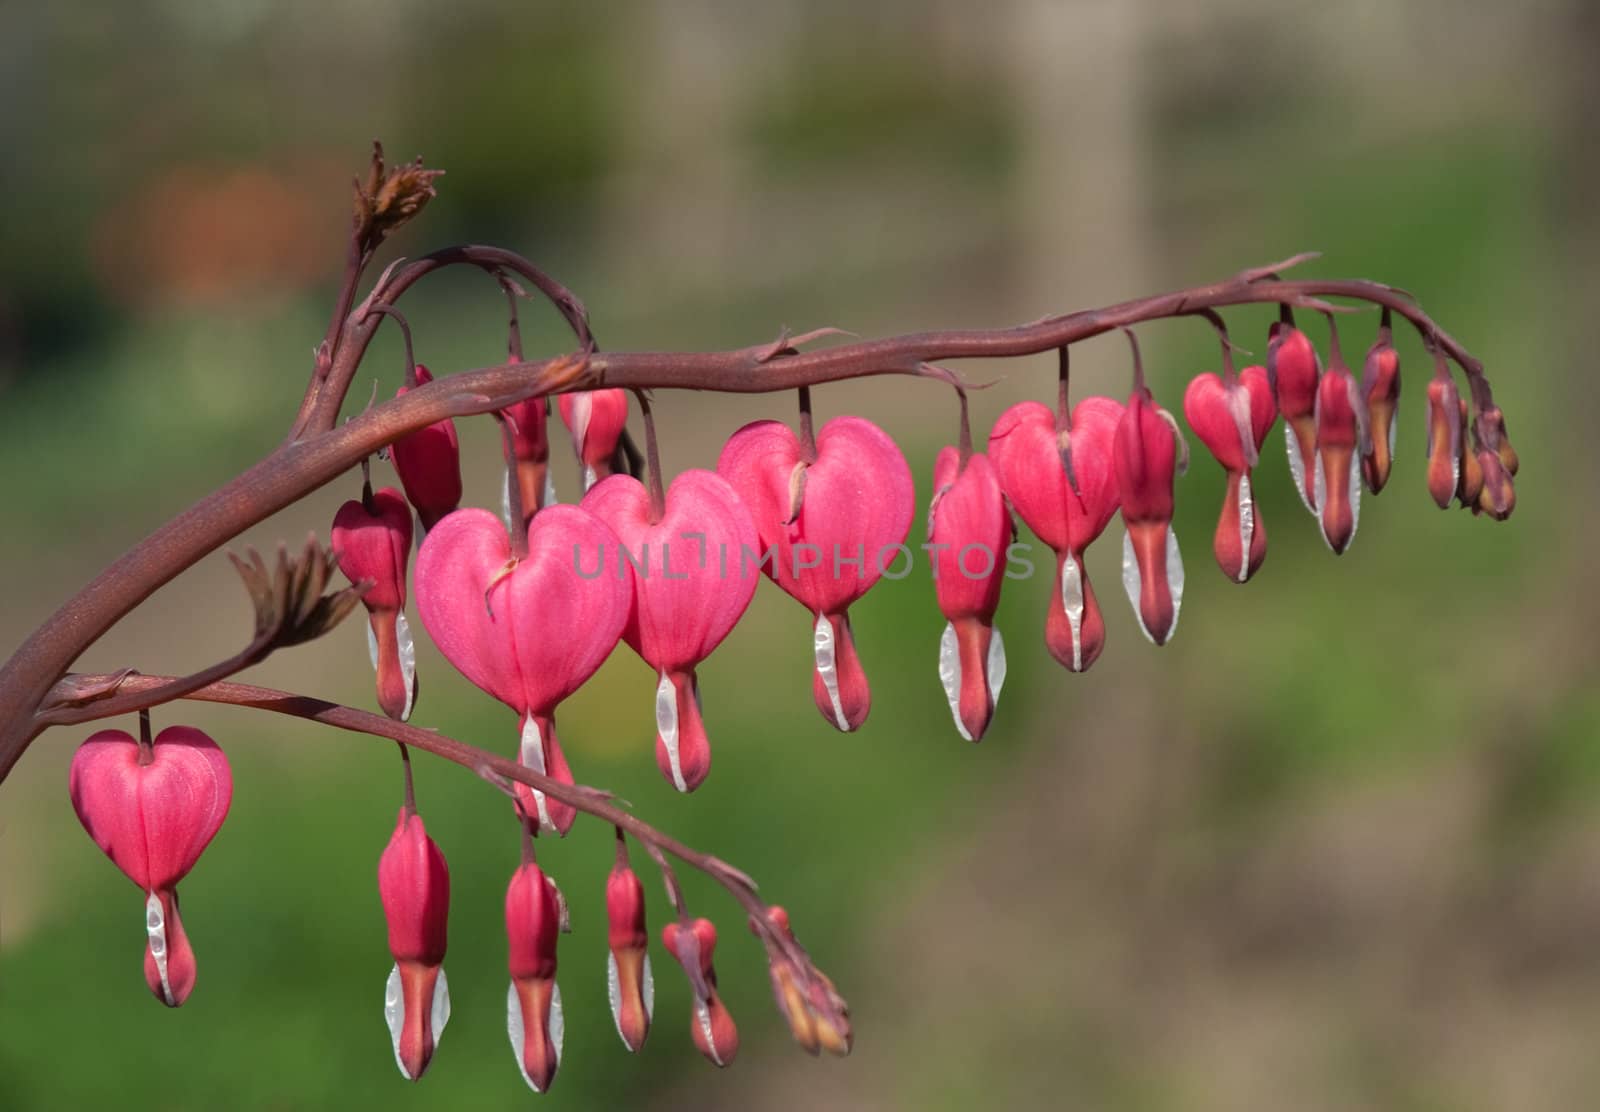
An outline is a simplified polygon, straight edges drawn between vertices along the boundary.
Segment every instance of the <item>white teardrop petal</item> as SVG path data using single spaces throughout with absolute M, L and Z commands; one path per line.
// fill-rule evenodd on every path
M 1155 641 L 1145 626 L 1140 604 L 1142 592 L 1142 577 L 1131 539 L 1131 534 L 1125 531 L 1124 536 L 1122 568 L 1122 580 L 1126 594 L 1134 612 L 1139 628 L 1150 641 Z
M 1305 468 L 1294 426 L 1286 421 L 1284 427 L 1289 465 L 1296 490 L 1306 510 L 1314 515 L 1318 514 L 1316 506 L 1307 498 L 1305 482 Z
M 557 494 L 552 473 L 548 468 L 545 473 L 544 486 L 544 498 L 543 505 L 547 506 L 557 504 L 559 500 Z
M 1168 641 L 1176 633 L 1185 584 L 1185 573 L 1179 545 L 1174 528 L 1170 524 L 1167 533 L 1167 542 L 1166 549 L 1168 586 L 1173 609 L 1172 622 L 1168 632 Z
M 819 615 L 814 628 L 814 650 L 816 671 L 829 695 L 837 726 L 841 731 L 848 732 L 850 728 L 842 704 L 836 665 L 836 657 L 833 631 L 827 615 Z
M 618 965 L 614 954 L 608 952 L 607 971 L 608 997 L 613 1020 L 619 1035 L 627 1043 L 621 1027 L 621 998 L 620 979 Z
M 384 1006 L 384 1012 L 386 1023 L 390 1032 L 397 1067 L 406 1080 L 414 1080 L 401 1060 L 400 1045 L 404 1024 L 404 1011 L 403 992 L 397 963 L 392 968 L 386 983 Z
M 719 1067 L 726 1065 L 715 1043 L 712 1023 L 708 1005 L 704 1001 L 696 999 L 694 1003 L 694 1013 L 703 1035 L 713 1063 Z
M 1082 626 L 1085 609 L 1085 597 L 1081 569 L 1075 556 L 1070 554 L 1063 562 L 1061 574 L 1061 589 L 1064 611 L 1068 619 L 1071 632 L 1073 649 L 1073 671 L 1081 671 L 1083 666 L 1082 653 Z
M 1351 536 L 1346 545 L 1347 550 L 1355 535 L 1359 524 L 1360 509 L 1362 489 L 1364 485 L 1362 480 L 1359 456 L 1352 454 L 1349 483 L 1351 516 Z
M 523 723 L 520 742 L 520 762 L 526 767 L 541 774 L 547 774 L 542 744 L 536 720 L 531 716 L 526 716 Z M 547 802 L 544 793 L 535 789 L 531 789 L 534 798 L 541 827 L 547 831 L 555 828 L 549 814 Z
M 1255 512 L 1250 477 L 1249 473 L 1241 475 L 1238 497 L 1238 515 L 1241 546 L 1240 566 L 1237 575 L 1237 582 L 1244 583 L 1249 579 L 1251 551 L 1255 529 Z
M 1321 451 L 1315 454 L 1314 487 L 1316 498 L 1316 506 L 1323 506 L 1326 502 L 1326 475 Z M 1313 513 L 1318 513 L 1320 523 L 1320 513 L 1313 508 Z
M 972 741 L 971 736 L 962 721 L 959 704 L 961 681 L 961 669 L 958 639 L 952 623 L 947 623 L 940 642 L 938 669 L 939 677 L 947 698 L 957 731 L 964 740 Z
M 149 949 L 156 966 L 164 1000 L 170 1006 L 176 1006 L 177 1002 L 170 986 L 168 967 L 167 942 L 163 908 L 159 897 L 153 892 L 148 894 L 146 906 L 146 924 Z
M 527 1073 L 523 1058 L 524 1037 L 525 1033 L 520 1000 L 514 980 L 508 984 L 507 1003 L 507 1032 L 519 1073 L 529 1088 L 536 1092 L 541 1092 Z
M 641 991 L 647 1020 L 652 1019 L 655 999 L 655 989 L 651 961 L 647 952 L 643 958 Z
M 1397 436 L 1398 422 L 1391 417 L 1388 432 L 1388 442 L 1391 462 L 1393 460 L 1397 441 Z
M 560 1066 L 564 1045 L 564 1013 L 559 983 L 552 986 L 549 1022 L 549 1038 L 554 1050 L 556 1067 Z
M 598 480 L 597 474 L 594 468 L 586 464 L 583 469 L 583 480 L 585 493 L 593 487 Z
M 656 722 L 659 736 L 667 753 L 674 785 L 681 793 L 689 790 L 681 769 L 676 692 L 668 676 L 663 672 L 657 687 L 655 705 Z
M 447 977 L 442 967 L 439 971 L 433 995 L 431 1015 L 431 1033 L 436 1049 L 443 1032 L 451 1016 L 451 1003 Z
M 991 707 L 997 706 L 1000 694 L 1007 672 L 1007 664 L 1002 635 L 997 628 L 992 628 L 991 638 L 986 666 L 986 671 Z
M 402 722 L 408 720 L 413 708 L 417 690 L 416 679 L 416 653 L 414 641 L 405 615 L 403 611 L 396 615 L 396 628 L 398 655 L 406 691 L 406 700 L 401 718 Z
M 501 513 L 502 519 L 509 533 L 513 531 L 511 505 L 512 465 L 508 464 L 503 475 L 501 498 Z
M 1180 612 L 1185 579 L 1181 555 L 1174 528 L 1168 525 L 1165 555 L 1167 584 L 1173 609 L 1172 622 L 1167 633 L 1167 641 L 1175 634 Z M 1125 531 L 1123 551 L 1123 583 L 1140 629 L 1151 643 L 1156 643 L 1153 634 L 1146 628 L 1140 604 L 1142 592 L 1142 579 L 1130 534 Z
M 371 665 L 376 672 L 378 666 L 379 648 L 376 635 L 369 620 L 366 626 L 367 634 L 367 641 Z

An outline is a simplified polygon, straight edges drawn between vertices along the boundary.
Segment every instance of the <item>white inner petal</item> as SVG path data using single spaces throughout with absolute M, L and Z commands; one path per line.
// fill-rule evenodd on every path
M 1360 458 L 1352 454 L 1349 483 L 1350 497 L 1350 504 L 1352 521 L 1351 526 L 1351 537 L 1345 548 L 1352 542 L 1359 523 L 1361 497 L 1363 485 L 1360 469 Z
M 1314 473 L 1314 487 L 1316 499 L 1315 503 L 1317 507 L 1325 506 L 1327 489 L 1325 470 L 1321 451 L 1315 454 Z M 1318 512 L 1314 507 L 1313 509 L 1314 514 Z M 1324 538 L 1326 542 L 1326 534 L 1324 529 Z M 1319 512 L 1319 523 L 1321 516 Z
M 1170 524 L 1167 533 L 1166 557 L 1168 586 L 1173 608 L 1172 622 L 1168 632 L 1168 640 L 1175 635 L 1185 586 L 1185 574 L 1179 546 L 1174 528 Z
M 557 504 L 558 500 L 552 472 L 547 468 L 544 480 L 544 498 L 543 505 L 547 506 Z
M 1241 548 L 1240 566 L 1237 575 L 1237 582 L 1244 583 L 1249 579 L 1251 550 L 1255 528 L 1255 516 L 1250 477 L 1248 473 L 1241 475 L 1238 497 L 1238 513 Z
M 1135 555 L 1130 533 L 1125 531 L 1124 536 L 1122 568 L 1122 579 L 1126 594 L 1133 609 L 1140 629 L 1149 640 L 1155 641 L 1145 625 L 1140 604 L 1142 592 L 1142 578 L 1138 562 Z
M 1174 529 L 1168 525 L 1165 551 L 1166 577 L 1173 610 L 1172 621 L 1167 633 L 1167 641 L 1175 634 L 1182 600 L 1185 580 L 1181 554 Z M 1142 578 L 1130 535 L 1125 531 L 1123 551 L 1123 583 L 1141 630 L 1150 642 L 1155 643 L 1154 636 L 1145 624 L 1140 602 L 1142 591 Z
M 706 1002 L 696 999 L 694 1003 L 695 1016 L 702 1032 L 713 1062 L 720 1067 L 725 1065 L 715 1041 L 709 1008 Z
M 964 740 L 972 740 L 970 734 L 963 723 L 960 711 L 959 700 L 961 684 L 961 669 L 958 639 L 952 623 L 947 623 L 940 641 L 938 666 L 939 678 L 944 689 L 957 731 Z
M 400 1045 L 404 1023 L 404 1010 L 403 991 L 397 963 L 392 968 L 386 983 L 384 1006 L 384 1012 L 386 1023 L 390 1032 L 397 1067 L 406 1080 L 414 1080 L 401 1060 Z
M 366 627 L 367 635 L 367 641 L 371 665 L 376 672 L 378 666 L 379 652 L 379 648 L 376 635 L 369 620 Z
M 1073 671 L 1081 671 L 1083 666 L 1082 655 L 1082 626 L 1085 609 L 1085 598 L 1081 569 L 1075 555 L 1069 554 L 1063 563 L 1061 574 L 1061 589 L 1064 611 L 1068 619 L 1071 632 L 1073 649 Z
M 507 1005 L 507 1031 L 519 1072 L 530 1089 L 537 1093 L 542 1092 L 529 1076 L 523 1059 L 524 1037 L 525 1032 L 520 1002 L 515 982 L 508 984 Z M 559 985 L 553 985 L 548 1026 L 549 1041 L 554 1051 L 555 1065 L 559 1068 L 564 1044 L 564 1018 Z
M 1284 426 L 1289 466 L 1294 481 L 1295 488 L 1305 508 L 1314 515 L 1318 512 L 1316 507 L 1308 498 L 1306 492 L 1304 463 L 1300 450 L 1299 442 L 1293 425 L 1287 422 Z
M 164 1000 L 170 1006 L 176 1006 L 176 1001 L 169 982 L 167 945 L 163 907 L 159 897 L 153 892 L 148 894 L 146 909 L 146 922 L 149 950 L 155 962 Z
M 655 709 L 658 732 L 667 753 L 674 786 L 682 793 L 689 790 L 681 769 L 676 692 L 668 676 L 662 672 L 656 693 Z
M 814 630 L 814 649 L 816 670 L 829 695 L 836 725 L 841 731 L 848 732 L 850 728 L 843 708 L 836 665 L 836 657 L 833 631 L 827 615 L 819 615 Z
M 513 478 L 512 473 L 514 468 L 513 464 L 508 463 L 504 472 L 501 495 L 501 513 L 502 519 L 506 526 L 508 533 L 513 531 L 510 495 Z
M 564 1014 L 561 994 L 559 984 L 552 985 L 552 994 L 548 1027 L 549 1037 L 554 1053 L 556 1067 L 560 1064 L 564 1046 Z
M 652 1019 L 655 999 L 655 990 L 652 967 L 649 956 L 647 952 L 643 959 L 641 989 L 646 1019 Z
M 626 1038 L 623 1034 L 621 1024 L 621 1000 L 620 979 L 618 966 L 614 953 L 608 953 L 607 972 L 608 995 L 611 1011 L 618 1034 L 626 1042 Z
M 997 628 L 991 628 L 991 638 L 986 665 L 986 672 L 989 690 L 989 697 L 991 708 L 997 704 L 1007 671 L 1007 664 L 1002 635 Z
M 1392 462 L 1394 455 L 1397 435 L 1398 423 L 1391 414 L 1388 432 L 1388 441 L 1390 457 Z
M 407 720 L 412 712 L 417 691 L 416 674 L 416 652 L 413 638 L 405 615 L 403 611 L 396 615 L 396 627 L 398 655 L 406 691 L 406 701 L 401 717 L 402 721 Z
M 530 715 L 524 719 L 520 743 L 520 762 L 525 766 L 541 774 L 547 774 L 542 744 L 536 720 Z M 547 831 L 556 829 L 550 817 L 546 798 L 543 792 L 530 788 L 533 794 L 541 827 Z

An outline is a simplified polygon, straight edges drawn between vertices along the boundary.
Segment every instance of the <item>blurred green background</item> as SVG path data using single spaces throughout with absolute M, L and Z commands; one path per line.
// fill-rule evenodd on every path
M 1226 582 L 1208 552 L 1223 475 L 1201 455 L 1178 491 L 1189 586 L 1180 635 L 1158 652 L 1139 635 L 1118 586 L 1119 525 L 1090 552 L 1110 645 L 1088 676 L 1066 675 L 1039 645 L 1048 579 L 1008 584 L 999 617 L 1012 665 L 996 726 L 978 748 L 956 737 L 935 675 L 940 618 L 923 575 L 881 586 L 853 611 L 876 708 L 858 736 L 837 736 L 811 705 L 808 619 L 770 584 L 701 676 L 716 771 L 693 798 L 674 794 L 652 761 L 651 674 L 624 648 L 562 712 L 562 733 L 579 779 L 614 789 L 652 822 L 753 872 L 854 1005 L 858 1050 L 846 1062 L 807 1060 L 772 1009 L 761 955 L 729 899 L 685 875 L 692 905 L 721 924 L 718 971 L 745 1041 L 733 1069 L 719 1076 L 691 1049 L 686 986 L 659 950 L 657 1028 L 638 1059 L 618 1046 L 606 1005 L 602 892 L 611 832 L 587 821 L 541 855 L 571 900 L 576 931 L 561 948 L 567 1055 L 550 1095 L 530 1097 L 505 1045 L 502 896 L 518 847 L 506 808 L 470 773 L 420 757 L 418 797 L 452 867 L 451 1022 L 429 1076 L 413 1088 L 396 1075 L 380 1010 L 388 959 L 373 872 L 398 804 L 398 769 L 389 745 L 225 707 L 186 706 L 155 718 L 200 725 L 227 747 L 238 783 L 231 819 L 181 892 L 201 983 L 181 1011 L 160 1009 L 141 983 L 140 896 L 84 837 L 66 800 L 66 767 L 82 729 L 43 736 L 0 790 L 0 1107 L 8 1109 L 437 1107 L 1301 1109 L 1575 1109 L 1600 1104 L 1600 725 L 1593 575 L 1592 349 L 1597 21 L 1587 2 L 1377 4 L 928 2 L 527 4 L 242 0 L 101 5 L 79 2 L 0 8 L 0 454 L 9 526 L 0 532 L 0 647 L 11 646 L 124 547 L 278 443 L 304 386 L 340 265 L 349 185 L 371 138 L 448 170 L 438 198 L 389 254 L 471 240 L 519 248 L 579 291 L 607 348 L 722 348 L 828 324 L 870 336 L 945 325 L 998 325 L 1213 279 L 1306 249 L 1326 253 L 1304 273 L 1378 278 L 1406 288 L 1486 362 L 1523 461 L 1517 515 L 1505 526 L 1433 508 L 1422 483 L 1422 349 L 1408 333 L 1397 473 L 1344 558 L 1331 557 L 1292 492 L 1275 433 L 1258 485 L 1271 555 L 1248 590 Z M 220 555 L 178 579 L 82 658 L 80 668 L 186 672 L 236 650 L 249 632 L 245 599 Z M 420 357 L 440 372 L 490 364 L 503 354 L 503 303 L 483 275 L 447 272 L 406 298 Z M 926 500 L 934 451 L 956 436 L 953 399 L 934 385 L 886 379 L 819 390 L 819 417 L 857 411 L 882 423 L 905 449 Z M 726 433 L 755 416 L 790 416 L 793 399 L 682 395 L 658 399 L 667 467 L 710 466 Z M 359 621 L 270 660 L 250 678 L 368 707 L 373 695 Z M 426 648 L 416 722 L 510 754 L 516 723 Z M 1205 325 L 1178 321 L 1142 330 L 1158 396 L 1177 409 L 1185 379 L 1217 362 Z M 999 384 L 973 399 L 978 435 L 1015 399 L 1053 396 L 1053 359 L 964 367 Z M 242 538 L 261 547 L 321 531 L 359 482 L 351 475 Z M 1126 345 L 1111 337 L 1075 349 L 1077 392 L 1126 393 Z M 498 458 L 491 425 L 462 423 L 470 501 L 498 504 Z M 351 398 L 398 384 L 401 348 L 385 329 Z M 1231 312 L 1237 342 L 1262 354 L 1270 309 Z M 528 314 L 529 351 L 564 348 L 553 313 Z M 1363 351 L 1375 318 L 1347 319 L 1346 351 Z M 564 439 L 555 457 L 563 500 L 577 493 Z

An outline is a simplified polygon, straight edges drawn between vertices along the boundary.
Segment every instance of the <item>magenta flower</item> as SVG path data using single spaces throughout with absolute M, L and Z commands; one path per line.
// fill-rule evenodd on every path
M 411 433 L 394 442 L 389 449 L 392 462 L 409 501 L 416 509 L 425 530 L 431 530 L 441 519 L 459 506 L 462 496 L 462 484 L 457 433 L 452 419 L 445 419 Z M 415 366 L 416 385 L 426 385 L 434 378 L 424 365 Z M 412 387 L 402 386 L 397 390 L 397 398 Z
M 1197 375 L 1185 391 L 1184 412 L 1189 425 L 1227 473 L 1227 488 L 1214 539 L 1214 555 L 1224 575 L 1243 584 L 1260 568 L 1266 553 L 1266 530 L 1254 497 L 1251 473 L 1259 461 L 1259 451 L 1278 414 L 1266 370 L 1259 366 L 1245 367 L 1231 383 L 1211 372 Z
M 556 949 L 560 930 L 560 902 L 553 885 L 538 866 L 529 860 L 517 869 L 507 889 L 505 908 L 511 980 L 507 996 L 507 1032 L 522 1076 L 534 1092 L 546 1093 L 559 1065 L 564 1041 L 564 1021 L 560 991 L 556 983 L 557 959 Z
M 123 731 L 107 730 L 94 734 L 81 744 L 72 760 L 69 779 L 70 798 L 81 823 L 98 846 L 147 896 L 145 908 L 147 939 L 144 967 L 147 984 L 158 999 L 172 1008 L 181 1005 L 192 991 L 197 973 L 196 959 L 180 919 L 176 885 L 193 867 L 226 818 L 232 795 L 231 773 L 226 758 L 213 740 L 197 729 L 175 725 L 162 730 L 148 748 Z
M 608 877 L 606 888 L 609 954 L 608 961 L 608 981 L 611 1009 L 619 1036 L 630 1051 L 637 1053 L 642 1047 L 649 1032 L 654 1002 L 654 985 L 649 955 L 643 886 L 624 859 L 619 858 Z
M 1289 464 L 1301 499 L 1311 513 L 1317 513 L 1314 471 L 1316 456 L 1316 429 L 1315 412 L 1318 382 L 1321 368 L 1315 348 L 1307 335 L 1293 325 L 1292 318 L 1274 322 L 1269 331 L 1267 366 L 1269 380 L 1277 398 L 1279 410 L 1286 422 L 1285 432 Z
M 870 711 L 870 691 L 853 640 L 847 611 L 901 554 L 914 511 L 914 484 L 906 461 L 890 437 L 870 421 L 855 417 L 837 417 L 825 424 L 816 438 L 814 456 L 809 460 L 800 440 L 788 426 L 771 420 L 752 422 L 734 433 L 722 450 L 717 470 L 729 482 L 751 513 L 764 552 L 752 555 L 776 584 L 806 607 L 814 617 L 814 699 L 825 718 L 843 732 L 858 729 Z
M 1164 645 L 1174 633 L 1182 601 L 1184 574 L 1178 543 L 1170 524 L 1174 508 L 1174 485 L 1182 442 L 1172 416 L 1156 404 L 1150 391 L 1141 383 L 1134 388 L 1115 435 L 1113 452 L 1125 528 L 1123 563 L 1123 584 L 1144 633 L 1154 644 Z
M 389 717 L 403 722 L 409 717 L 417 691 L 414 644 L 403 611 L 406 599 L 406 572 L 412 541 L 411 511 L 402 494 L 393 488 L 384 488 L 361 499 L 346 501 L 336 514 L 331 531 L 331 548 L 340 569 L 353 584 L 368 579 L 373 585 L 361 599 L 369 615 L 369 648 L 377 676 L 378 704 Z
M 715 926 L 708 919 L 698 918 L 687 924 L 672 922 L 663 927 L 663 942 L 667 949 L 685 970 L 694 998 L 690 1027 L 694 1044 L 706 1059 L 720 1068 L 731 1064 L 738 1050 L 739 1038 L 735 1023 L 719 996 L 713 958 L 717 937 Z
M 1112 444 L 1124 407 L 1109 397 L 1087 397 L 1073 407 L 1068 438 L 1075 490 L 1063 462 L 1063 443 L 1056 430 L 1056 416 L 1042 403 L 1029 401 L 1012 406 L 999 417 L 991 432 L 987 450 L 1008 501 L 1025 522 L 1056 553 L 1056 566 L 1045 630 L 1046 645 L 1056 660 L 1073 672 L 1084 672 L 1102 652 L 1105 639 L 1104 620 L 1084 563 L 1085 548 L 1100 536 L 1120 507 L 1120 494 L 1112 464 Z
M 451 515 L 426 537 L 414 578 L 420 618 L 442 653 L 468 680 L 519 713 L 522 764 L 566 784 L 574 781 L 555 732 L 554 710 L 598 669 L 618 642 L 633 607 L 632 573 L 621 558 L 614 533 L 600 520 L 581 508 L 558 504 L 536 513 L 527 531 L 527 554 L 516 560 L 503 523 L 489 511 L 469 507 Z M 526 813 L 547 828 L 566 833 L 577 813 L 569 806 L 519 784 L 516 791 Z
M 959 448 L 947 447 L 941 450 L 934 465 L 934 494 L 929 512 L 928 540 L 933 554 L 936 595 L 947 624 L 940 643 L 939 672 L 958 732 L 968 741 L 980 741 L 987 729 L 1005 677 L 1006 663 L 1003 640 L 992 624 L 1006 570 L 1013 525 L 993 464 L 980 452 L 963 459 Z
M 664 775 L 682 792 L 700 786 L 709 772 L 711 752 L 702 719 L 696 666 L 713 652 L 739 621 L 754 594 L 758 577 L 741 571 L 742 553 L 754 552 L 759 538 L 749 513 L 730 484 L 714 472 L 690 469 L 673 480 L 657 521 L 645 486 L 630 476 L 614 475 L 591 488 L 581 505 L 610 527 L 633 562 L 634 604 L 623 638 L 656 673 L 657 762 Z
M 563 393 L 557 398 L 560 414 L 571 435 L 575 453 L 583 469 L 584 491 L 612 473 L 611 461 L 616 452 L 626 425 L 629 409 L 627 394 L 622 388 Z
M 436 843 L 428 836 L 420 815 L 409 805 L 401 808 L 395 830 L 378 863 L 379 890 L 387 923 L 389 949 L 396 962 L 386 985 L 385 1014 L 391 1033 L 397 1065 L 407 1080 L 418 1080 L 426 1070 L 450 1014 L 448 981 L 441 966 L 446 952 L 450 883 L 446 862 Z

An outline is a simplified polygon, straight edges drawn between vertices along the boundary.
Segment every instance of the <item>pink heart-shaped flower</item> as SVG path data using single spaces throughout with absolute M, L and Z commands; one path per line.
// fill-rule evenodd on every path
M 710 750 L 699 708 L 696 665 L 710 655 L 734 627 L 751 601 L 758 578 L 745 553 L 755 554 L 760 540 L 750 514 L 727 481 L 712 471 L 692 470 L 681 473 L 669 487 L 660 519 L 654 522 L 650 496 L 643 484 L 628 475 L 613 475 L 594 486 L 580 504 L 613 529 L 633 563 L 634 607 L 623 638 L 659 675 L 656 699 L 658 765 L 680 791 L 694 790 L 709 772 Z
M 814 698 L 826 718 L 843 731 L 858 729 L 870 710 L 870 692 L 853 643 L 846 609 L 869 589 L 899 556 L 914 512 L 914 484 L 906 460 L 889 436 L 869 421 L 855 417 L 837 417 L 825 424 L 816 438 L 816 459 L 806 460 L 800 440 L 788 426 L 776 421 L 757 421 L 738 430 L 725 445 L 716 470 L 728 480 L 752 515 L 764 551 L 758 559 L 767 576 L 814 614 Z
M 1244 368 L 1230 386 L 1214 373 L 1197 375 L 1185 391 L 1184 412 L 1190 427 L 1227 472 L 1227 489 L 1214 538 L 1214 556 L 1225 575 L 1238 582 L 1245 582 L 1260 568 L 1266 553 L 1266 532 L 1254 496 L 1250 473 L 1259 461 L 1259 451 L 1278 413 L 1266 370 L 1258 365 Z
M 1141 385 L 1134 389 L 1116 433 L 1113 452 L 1125 526 L 1123 569 L 1124 586 L 1144 634 L 1156 645 L 1163 645 L 1172 637 L 1180 611 L 1184 581 L 1180 550 L 1171 523 L 1174 510 L 1174 485 L 1182 439 L 1170 414 L 1157 405 L 1149 390 Z
M 151 991 L 169 1007 L 181 1005 L 192 990 L 198 967 L 179 916 L 176 885 L 191 869 L 219 829 L 231 805 L 232 783 L 228 762 L 213 740 L 197 729 L 175 725 L 160 732 L 146 752 L 130 734 L 116 730 L 101 731 L 88 738 L 74 754 L 69 777 L 70 796 L 81 823 L 99 847 L 147 896 L 145 974 Z
M 430 531 L 419 553 L 415 577 L 418 610 L 424 625 L 445 657 L 471 682 L 517 711 L 522 721 L 522 762 L 563 782 L 573 782 L 554 730 L 554 710 L 597 670 L 617 644 L 632 609 L 632 571 L 621 557 L 616 537 L 602 521 L 577 506 L 556 505 L 540 511 L 529 524 L 526 555 L 514 562 L 505 524 L 487 510 L 467 508 L 450 515 Z M 519 788 L 519 798 L 533 801 L 527 812 L 564 833 L 576 815 L 571 807 Z
M 1104 649 L 1104 619 L 1083 562 L 1084 551 L 1104 530 L 1120 507 L 1120 493 L 1112 463 L 1112 446 L 1124 406 L 1110 398 L 1090 396 L 1074 406 L 1066 441 L 1077 489 L 1073 490 L 1064 466 L 1054 413 L 1042 403 L 1028 401 L 1009 408 L 995 422 L 987 449 L 1008 501 L 1032 530 L 1056 552 L 1057 562 L 1045 630 L 1046 647 L 1059 662 L 1073 672 L 1086 670 Z
M 380 707 L 392 718 L 403 721 L 409 718 L 416 691 L 414 651 L 409 627 L 401 613 L 406 600 L 406 571 L 412 543 L 411 509 L 400 491 L 385 487 L 360 499 L 345 502 L 336 514 L 331 531 L 331 547 L 340 569 L 353 584 L 367 579 L 373 584 L 361 600 L 369 614 L 370 648 L 377 675 L 377 691 Z

